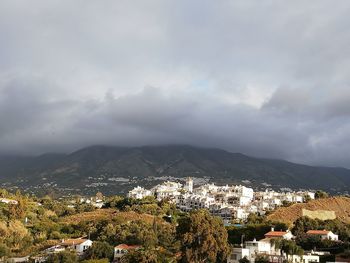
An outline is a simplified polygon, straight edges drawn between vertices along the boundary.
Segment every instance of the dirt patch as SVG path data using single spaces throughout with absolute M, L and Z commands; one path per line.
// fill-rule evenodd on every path
M 334 213 L 336 217 L 343 222 L 350 223 L 350 198 L 346 197 L 330 197 L 332 198 L 319 199 L 310 201 L 307 203 L 294 204 L 288 207 L 281 207 L 267 217 L 270 220 L 283 222 L 289 224 L 289 225 L 293 223 L 299 218 L 303 216 L 303 209 L 310 211 L 314 211 L 323 210 L 327 211 L 330 213 Z

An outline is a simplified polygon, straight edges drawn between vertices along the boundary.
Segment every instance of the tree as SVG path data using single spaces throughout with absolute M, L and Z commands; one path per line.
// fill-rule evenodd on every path
M 78 258 L 76 254 L 76 253 L 68 251 L 64 251 L 56 254 L 52 254 L 47 258 L 46 263 L 76 263 L 78 262 Z
M 95 241 L 92 245 L 92 246 L 87 249 L 86 254 L 86 259 L 102 259 L 106 258 L 111 260 L 113 259 L 114 251 L 113 246 L 109 245 L 107 242 L 103 242 Z
M 137 249 L 139 250 L 135 250 L 131 251 L 124 256 L 122 258 L 121 262 L 124 263 L 132 263 L 136 262 L 145 263 L 157 263 L 159 262 L 158 258 L 157 251 L 153 249 Z
M 191 262 L 195 263 L 204 262 L 222 262 L 226 259 L 229 249 L 227 239 L 227 232 L 220 218 L 211 216 L 207 210 L 198 210 L 193 212 L 188 216 L 180 219 L 177 229 L 177 233 L 178 237 L 181 242 L 182 262 Z
M 0 260 L 4 258 L 5 257 L 9 256 L 10 252 L 10 249 L 4 244 L 0 244 Z
M 250 263 L 249 259 L 245 256 L 246 257 L 244 257 L 240 259 L 239 258 L 239 263 Z
M 270 262 L 268 257 L 263 255 L 258 255 L 255 259 L 255 263 L 268 263 Z
M 303 255 L 304 252 L 302 248 L 297 245 L 294 241 L 290 240 L 289 240 L 278 238 L 274 239 L 271 239 L 271 244 L 275 246 L 276 249 L 281 249 L 281 253 L 282 251 L 286 253 L 288 259 L 288 255 Z
M 104 259 L 94 259 L 84 260 L 80 262 L 82 263 L 109 263 L 110 261 L 110 260 L 106 258 Z
M 315 192 L 315 199 L 327 198 L 329 195 L 325 192 L 321 190 L 319 190 Z
M 293 234 L 297 236 L 298 237 L 304 236 L 305 234 L 308 230 L 312 230 L 319 229 L 320 226 L 319 221 L 304 216 L 299 218 L 295 221 L 294 226 L 292 230 Z
M 259 215 L 256 213 L 250 213 L 247 218 L 246 223 L 249 224 L 259 224 L 263 223 L 263 221 L 267 218 L 264 216 Z

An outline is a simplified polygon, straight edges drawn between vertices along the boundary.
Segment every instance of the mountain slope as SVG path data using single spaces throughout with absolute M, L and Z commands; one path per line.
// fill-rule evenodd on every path
M 86 188 L 103 191 L 108 188 L 108 192 L 122 192 L 137 184 L 151 184 L 148 179 L 167 176 L 178 177 L 206 177 L 213 181 L 221 183 L 240 183 L 244 180 L 249 180 L 254 185 L 265 183 L 278 187 L 323 189 L 334 191 L 343 191 L 348 189 L 350 185 L 350 170 L 342 168 L 316 167 L 291 163 L 283 160 L 259 159 L 236 153 L 232 153 L 218 149 L 199 148 L 184 145 L 125 147 L 95 146 L 88 147 L 66 155 L 58 154 L 48 154 L 37 157 L 0 157 L 0 183 L 8 182 L 23 187 L 41 186 L 74 188 L 82 190 Z
M 330 197 L 332 198 L 319 199 L 310 201 L 307 203 L 302 203 L 294 204 L 288 207 L 281 207 L 268 216 L 268 219 L 274 221 L 278 221 L 290 224 L 294 223 L 296 220 L 302 216 L 302 209 L 305 209 L 313 211 L 322 210 L 330 211 L 334 211 L 338 219 L 346 223 L 350 223 L 350 198 L 346 197 Z

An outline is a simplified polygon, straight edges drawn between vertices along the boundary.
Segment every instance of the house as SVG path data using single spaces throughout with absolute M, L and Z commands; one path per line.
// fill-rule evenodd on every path
M 331 232 L 333 231 L 321 230 L 310 230 L 306 232 L 307 235 L 312 236 L 317 236 L 321 237 L 322 241 L 324 239 L 327 239 L 337 241 L 339 236 Z
M 7 204 L 11 204 L 16 205 L 18 204 L 18 201 L 16 200 L 5 198 L 0 198 L 0 202 Z
M 245 257 L 248 259 L 250 258 L 249 249 L 245 248 L 233 248 L 231 253 L 227 258 L 227 263 L 239 263 L 239 260 Z
M 289 230 L 285 231 L 275 231 L 274 228 L 271 228 L 271 231 L 265 234 L 265 238 L 282 238 L 287 240 L 291 240 L 294 236 L 292 234 Z
M 124 244 L 120 244 L 114 247 L 114 260 L 119 260 L 121 258 L 131 250 L 135 250 L 140 248 L 142 246 L 136 245 L 130 245 Z
M 136 187 L 130 191 L 129 190 L 128 196 L 129 198 L 142 199 L 145 197 L 149 196 L 153 196 L 153 195 L 152 191 L 145 189 L 142 187 L 138 186 Z
M 259 255 L 274 256 L 278 256 L 281 254 L 280 250 L 275 248 L 275 246 L 271 243 L 271 239 L 267 238 L 258 241 L 255 239 L 252 241 L 247 241 L 244 243 L 244 247 L 240 248 L 233 248 L 231 253 L 228 257 L 227 259 L 227 263 L 239 263 L 239 260 L 245 257 L 251 262 L 254 262 L 256 257 Z
M 44 250 L 44 253 L 48 254 L 61 252 L 65 250 L 65 247 L 61 245 L 56 245 L 51 247 L 50 247 Z
M 77 238 L 79 239 L 72 239 L 62 240 L 62 243 L 61 241 L 60 246 L 62 246 L 66 248 L 74 250 L 79 254 L 83 253 L 90 247 L 91 247 L 93 242 L 91 240 L 87 239 Z

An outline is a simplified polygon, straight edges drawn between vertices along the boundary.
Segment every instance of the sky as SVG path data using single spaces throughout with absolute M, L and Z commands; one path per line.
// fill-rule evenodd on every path
M 129 146 L 171 144 L 187 144 L 204 147 L 214 147 L 258 157 L 283 159 L 306 164 L 350 167 L 350 2 L 346 0 L 290 1 L 267 1 L 155 0 L 146 1 L 41 0 L 2 0 L 0 7 L 0 153 L 5 154 L 41 154 L 47 152 L 70 152 L 82 147 L 99 144 Z

